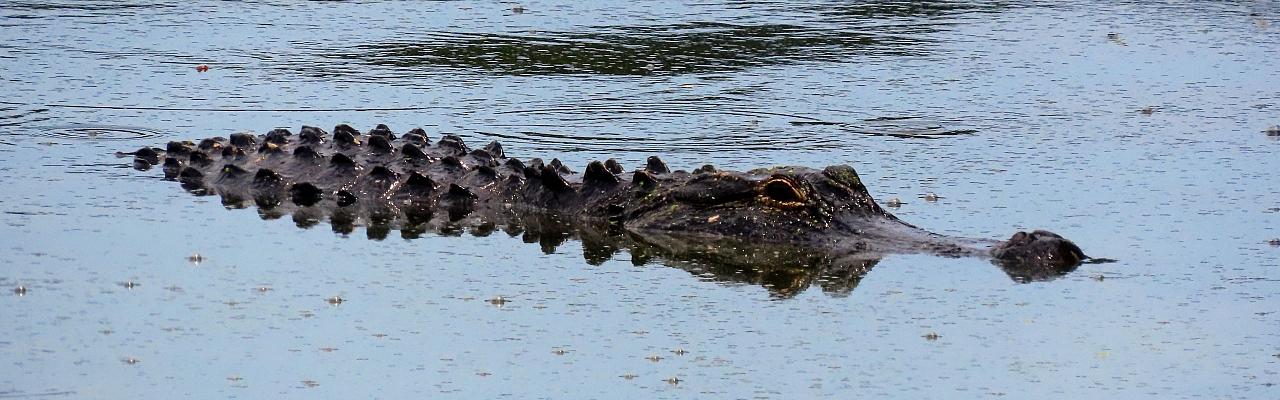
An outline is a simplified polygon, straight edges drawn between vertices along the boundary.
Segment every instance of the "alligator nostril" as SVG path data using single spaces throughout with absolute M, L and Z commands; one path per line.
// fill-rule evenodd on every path
M 1020 243 L 1028 240 L 1029 234 L 1025 232 L 1019 231 L 1012 236 L 1009 240 L 1010 244 L 1016 243 Z
M 1036 230 L 1030 233 L 1034 238 L 1038 239 L 1043 238 L 1049 238 L 1064 239 L 1061 235 L 1045 230 Z

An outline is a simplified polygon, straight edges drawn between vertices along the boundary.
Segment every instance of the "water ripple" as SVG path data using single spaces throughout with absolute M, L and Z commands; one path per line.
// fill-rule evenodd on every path
M 33 134 L 44 137 L 77 140 L 130 140 L 151 138 L 163 136 L 166 132 L 151 128 L 127 126 L 78 124 L 74 125 L 51 127 L 33 130 Z
M 45 114 L 50 110 L 47 108 L 36 108 L 24 109 L 17 107 L 5 105 L 0 107 L 0 127 L 27 125 L 34 122 L 44 121 L 50 119 Z

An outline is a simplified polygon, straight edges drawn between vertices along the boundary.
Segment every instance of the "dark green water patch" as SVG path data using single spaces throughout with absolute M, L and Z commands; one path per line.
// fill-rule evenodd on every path
M 437 33 L 420 37 L 359 45 L 349 52 L 319 52 L 325 57 L 363 62 L 381 67 L 404 69 L 438 67 L 485 71 L 509 74 L 570 74 L 641 75 L 728 71 L 760 66 L 811 61 L 839 61 L 855 56 L 907 56 L 924 54 L 926 41 L 915 34 L 926 27 L 882 27 L 862 29 L 830 29 L 784 24 L 740 25 L 722 23 L 701 22 L 666 26 L 605 28 L 592 33 L 548 32 L 525 35 L 478 33 Z
M 834 17 L 850 17 L 860 19 L 896 17 L 934 17 L 966 12 L 994 11 L 1012 6 L 1001 2 L 985 3 L 946 1 L 881 1 L 877 2 L 869 2 L 830 4 L 797 5 L 796 7 L 804 8 L 816 13 Z

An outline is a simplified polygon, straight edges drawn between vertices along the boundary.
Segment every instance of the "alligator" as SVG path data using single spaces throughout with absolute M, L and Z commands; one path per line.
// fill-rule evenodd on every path
M 736 172 L 705 165 L 691 171 L 671 170 L 659 157 L 649 156 L 644 166 L 629 173 L 614 159 L 590 162 L 578 173 L 557 160 L 509 158 L 497 140 L 474 150 L 456 135 L 444 134 L 433 142 L 420 127 L 398 135 L 383 124 L 363 133 L 343 123 L 329 131 L 304 125 L 296 135 L 281 127 L 260 135 L 241 133 L 192 141 L 172 141 L 163 148 L 145 147 L 119 156 L 133 156 L 133 167 L 142 171 L 160 165 L 165 179 L 179 181 L 183 188 L 197 195 L 219 195 L 227 208 L 245 208 L 251 201 L 265 220 L 291 214 L 301 228 L 328 220 L 336 232 L 349 233 L 357 226 L 365 226 L 371 238 L 381 238 L 394 229 L 409 239 L 428 231 L 448 234 L 468 230 L 482 236 L 501 228 L 552 248 L 575 234 L 583 241 L 587 262 L 600 263 L 627 248 L 636 263 L 658 256 L 673 263 L 731 266 L 738 272 L 767 265 L 771 271 L 787 270 L 801 282 L 782 285 L 792 291 L 810 284 L 818 274 L 859 277 L 886 254 L 924 253 L 950 257 L 980 257 L 990 259 L 1018 281 L 1051 279 L 1071 271 L 1088 258 L 1073 242 L 1049 231 L 1017 232 L 1005 241 L 944 236 L 907 224 L 877 204 L 854 169 L 846 164 L 817 168 L 779 166 Z

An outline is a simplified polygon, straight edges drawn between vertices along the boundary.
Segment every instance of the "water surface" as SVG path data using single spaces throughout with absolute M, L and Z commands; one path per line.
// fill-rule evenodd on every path
M 696 398 L 925 397 L 970 398 L 1276 398 L 1280 380 L 1279 249 L 1266 242 L 1280 236 L 1279 141 L 1260 132 L 1279 122 L 1280 7 L 1273 2 L 878 2 L 873 4 L 756 2 L 471 3 L 398 1 L 326 2 L 5 1 L 0 10 L 0 319 L 0 397 L 189 397 Z M 520 235 L 424 234 L 416 239 L 362 229 L 341 235 L 323 224 L 300 230 L 290 218 L 263 220 L 254 208 L 226 210 L 216 198 L 191 196 L 153 172 L 135 172 L 115 151 L 243 131 L 342 123 L 458 134 L 474 144 L 501 139 L 511 156 L 557 157 L 573 167 L 610 157 L 634 167 L 655 153 L 677 168 L 850 164 L 878 199 L 901 198 L 897 216 L 938 233 L 1000 239 L 1017 230 L 1046 228 L 1074 239 L 1087 253 L 1120 261 L 1086 265 L 1058 279 L 1026 282 L 983 260 L 912 256 L 885 257 L 860 276 L 716 269 L 658 259 L 640 262 L 624 251 L 606 258 L 579 240 L 527 244 Z

